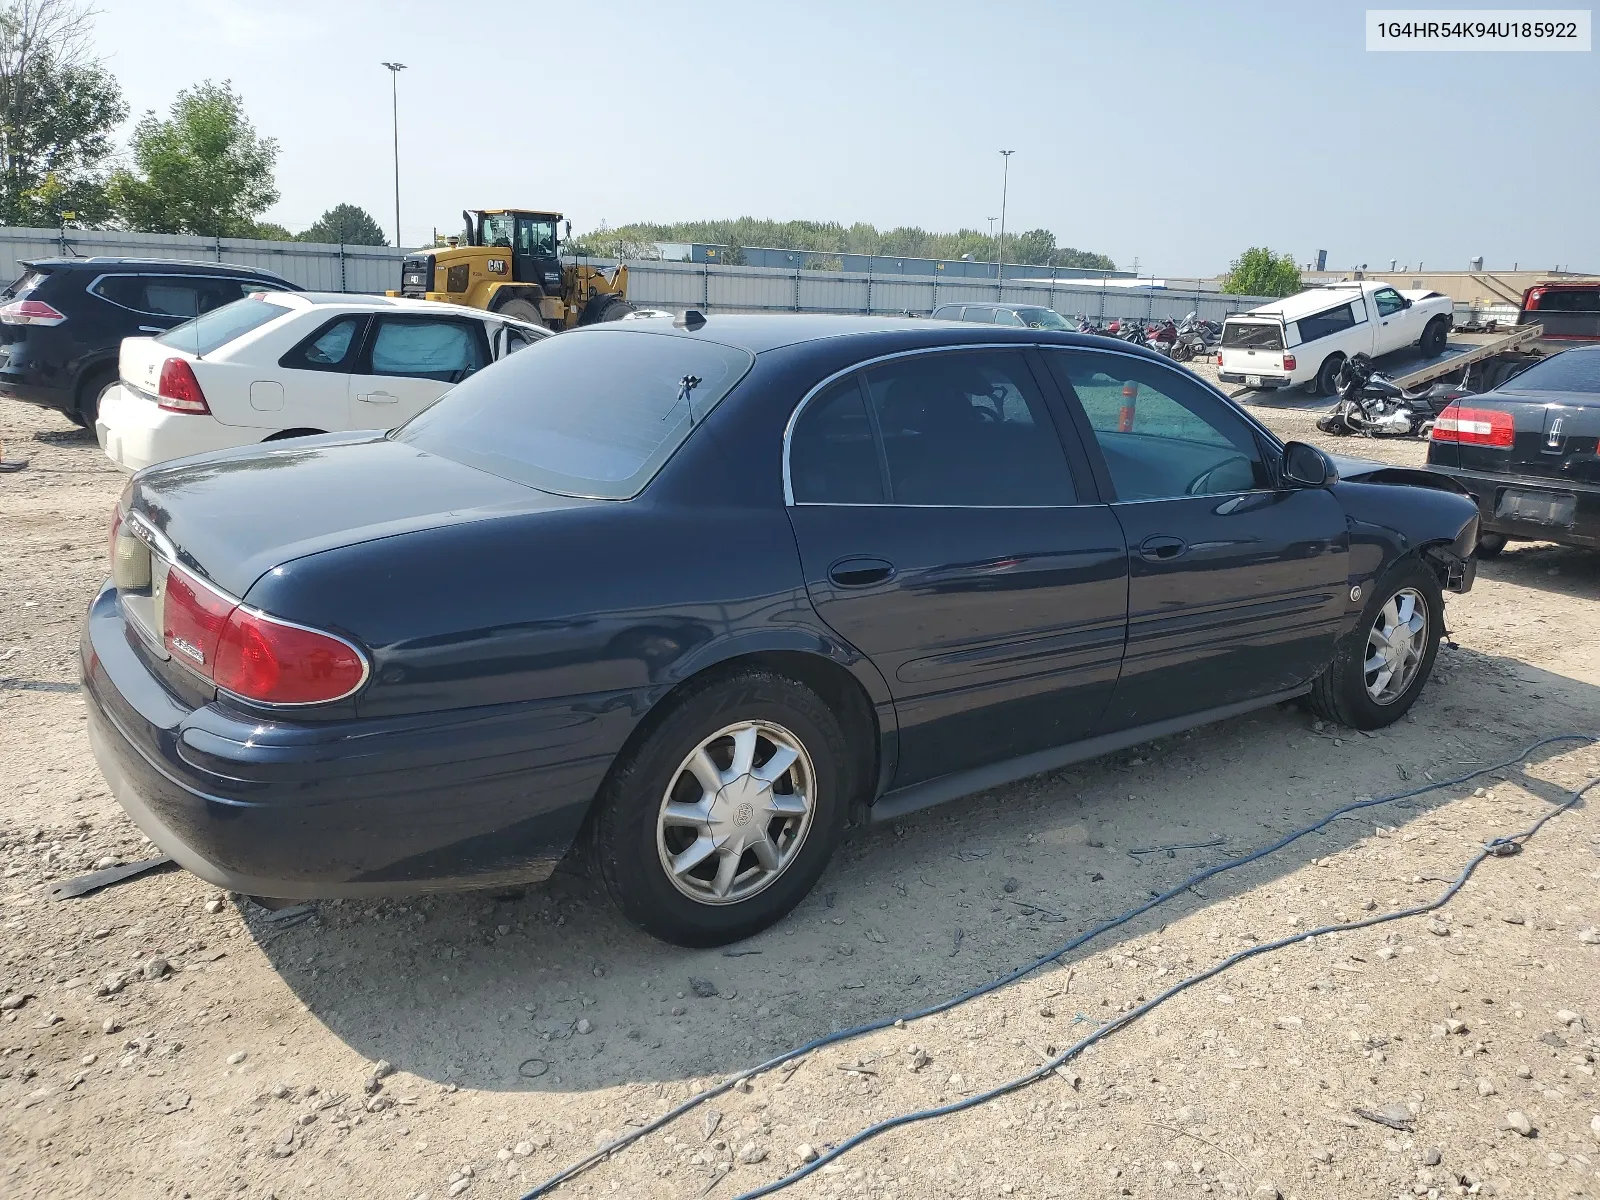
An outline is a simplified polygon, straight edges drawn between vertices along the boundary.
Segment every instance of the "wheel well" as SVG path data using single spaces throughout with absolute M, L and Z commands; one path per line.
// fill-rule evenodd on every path
M 1319 375 L 1322 368 L 1325 368 L 1329 362 L 1336 361 L 1342 361 L 1348 357 L 1343 351 L 1334 351 L 1323 359 L 1322 363 L 1319 366 Z
M 98 364 L 85 370 L 80 377 L 76 390 L 75 403 L 77 410 L 81 413 L 87 400 L 106 382 L 117 378 L 119 368 L 116 360 Z
M 269 442 L 304 436 L 323 434 L 328 431 L 312 428 L 294 428 L 274 433 L 263 439 L 263 442 Z

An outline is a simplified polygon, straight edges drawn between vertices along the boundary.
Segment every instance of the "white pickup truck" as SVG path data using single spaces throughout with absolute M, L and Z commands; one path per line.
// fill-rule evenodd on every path
M 1219 380 L 1258 390 L 1304 385 L 1319 395 L 1333 395 L 1337 372 L 1348 356 L 1361 352 L 1375 358 L 1415 344 L 1430 359 L 1444 352 L 1452 325 L 1453 303 L 1450 297 L 1431 291 L 1401 291 L 1379 281 L 1360 281 L 1315 288 L 1224 319 L 1219 359 Z

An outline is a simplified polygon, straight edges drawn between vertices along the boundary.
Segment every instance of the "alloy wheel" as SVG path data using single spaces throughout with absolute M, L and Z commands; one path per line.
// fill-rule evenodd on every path
M 1367 635 L 1367 654 L 1363 669 L 1365 685 L 1370 698 L 1379 705 L 1391 704 L 1402 696 L 1415 678 L 1425 655 L 1429 630 L 1426 602 L 1417 590 L 1406 587 L 1390 597 L 1380 610 Z
M 657 847 L 661 865 L 675 889 L 700 903 L 722 905 L 742 902 L 769 887 L 797 857 L 809 831 L 815 806 L 815 771 L 803 743 L 789 731 L 771 722 L 747 721 L 725 727 L 703 741 L 680 763 L 662 797 L 657 820 Z

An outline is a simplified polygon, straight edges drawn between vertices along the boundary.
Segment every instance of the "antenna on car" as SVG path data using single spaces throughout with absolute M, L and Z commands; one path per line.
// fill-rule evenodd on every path
M 692 330 L 699 330 L 706 322 L 706 317 L 703 312 L 691 308 L 683 311 L 674 321 L 675 326 Z
M 678 399 L 682 400 L 687 404 L 691 429 L 695 423 L 695 417 L 693 408 L 692 391 L 702 382 L 701 378 L 687 373 L 679 382 L 679 392 Z M 675 402 L 673 408 L 677 407 Z

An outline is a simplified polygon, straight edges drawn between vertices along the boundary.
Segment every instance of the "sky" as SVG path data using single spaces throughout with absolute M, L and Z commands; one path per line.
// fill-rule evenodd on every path
M 1362 5 L 1337 2 L 1234 3 L 896 0 L 575 4 L 449 3 L 407 0 L 96 0 L 95 43 L 134 111 L 166 110 L 179 88 L 205 79 L 232 80 L 260 134 L 278 139 L 280 201 L 265 217 L 299 231 L 340 201 L 362 205 L 395 237 L 390 60 L 408 64 L 398 78 L 401 231 L 408 246 L 459 227 L 461 208 L 514 206 L 562 210 L 579 231 L 620 223 L 742 216 L 982 229 L 1002 211 L 1002 149 L 1011 149 L 1006 228 L 1051 228 L 1060 244 L 1107 253 L 1122 267 L 1163 276 L 1215 275 L 1247 246 L 1266 245 L 1303 263 L 1326 249 L 1331 267 L 1407 265 L 1460 270 L 1480 254 L 1489 268 L 1600 269 L 1600 64 L 1593 53 L 1367 53 Z

